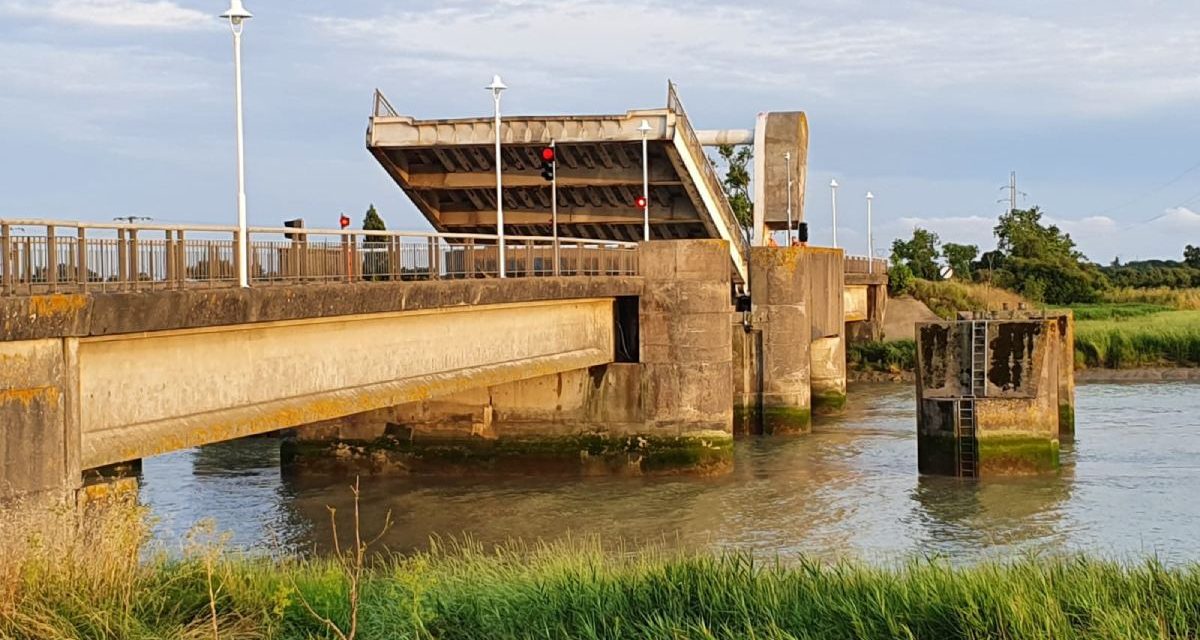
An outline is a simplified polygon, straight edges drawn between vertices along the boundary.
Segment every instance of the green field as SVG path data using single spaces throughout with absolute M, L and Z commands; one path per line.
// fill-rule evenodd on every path
M 1145 303 L 1122 304 L 1086 305 L 1073 308 L 1076 314 L 1076 354 L 1077 366 L 1114 368 L 1126 368 L 1152 366 L 1200 366 L 1200 310 L 1175 310 L 1162 306 Z
M 1009 563 L 954 567 L 938 560 L 915 560 L 887 567 L 802 560 L 786 563 L 757 560 L 746 554 L 688 553 L 603 547 L 595 541 L 485 548 L 477 545 L 433 545 L 433 551 L 415 555 L 357 554 L 352 534 L 342 538 L 343 555 L 316 559 L 285 555 L 252 558 L 224 552 L 221 537 L 201 527 L 178 556 L 146 553 L 145 526 L 133 521 L 102 520 L 80 539 L 13 535 L 0 541 L 0 638 L 39 640 L 64 638 L 161 639 L 354 638 L 358 639 L 679 638 L 933 638 L 942 639 L 1195 638 L 1200 634 L 1200 566 L 1169 568 L 1155 561 L 1127 564 L 1082 558 L 1029 557 Z

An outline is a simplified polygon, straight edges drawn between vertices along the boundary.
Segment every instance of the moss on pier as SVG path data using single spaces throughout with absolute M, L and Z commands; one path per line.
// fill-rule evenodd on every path
M 405 438 L 390 436 L 368 441 L 311 441 L 289 440 L 284 443 L 283 462 L 289 470 L 306 473 L 361 473 L 372 474 L 435 473 L 468 474 L 476 472 L 579 473 L 590 475 L 654 473 L 712 473 L 730 469 L 733 449 L 732 437 L 728 435 L 662 437 L 658 436 L 621 436 L 599 433 L 589 433 L 561 437 L 488 439 L 477 437 L 434 438 Z
M 1030 474 L 1052 472 L 1059 468 L 1059 440 L 1047 436 L 1027 434 L 982 435 L 978 442 L 980 474 L 985 475 L 1018 474 Z
M 763 433 L 767 435 L 784 435 L 808 433 L 811 429 L 812 411 L 807 408 L 784 406 L 769 406 L 762 409 Z
M 833 415 L 841 413 L 845 408 L 847 397 L 846 393 L 835 390 L 828 390 L 819 392 L 813 391 L 811 398 L 812 412 L 817 415 Z

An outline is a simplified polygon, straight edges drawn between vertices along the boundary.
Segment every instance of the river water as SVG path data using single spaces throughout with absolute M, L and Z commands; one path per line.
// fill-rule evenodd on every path
M 737 443 L 733 473 L 719 477 L 571 478 L 553 477 L 363 478 L 361 506 L 364 530 L 374 530 L 390 510 L 393 525 L 381 542 L 398 551 L 423 548 L 432 536 L 471 538 L 485 544 L 524 540 L 592 537 L 629 546 L 648 544 L 724 550 L 749 550 L 768 556 L 850 557 L 883 562 L 934 555 L 965 562 L 1017 553 L 1082 551 L 1128 560 L 1154 554 L 1171 563 L 1200 559 L 1200 383 L 1085 384 L 1077 387 L 1077 439 L 1063 445 L 1063 468 L 1058 476 L 967 481 L 917 476 L 913 391 L 907 384 L 853 385 L 846 415 L 818 424 L 811 436 L 789 439 L 747 439 Z M 331 530 L 327 506 L 334 506 L 347 526 L 351 504 L 348 479 L 294 481 L 280 476 L 277 439 L 254 438 L 166 455 L 144 461 L 141 497 L 158 519 L 158 536 L 169 547 L 180 544 L 183 534 L 199 521 L 211 517 L 236 547 L 260 551 L 303 551 L 326 548 Z

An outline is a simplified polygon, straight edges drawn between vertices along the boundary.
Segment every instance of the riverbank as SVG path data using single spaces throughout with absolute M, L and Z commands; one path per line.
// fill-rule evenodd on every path
M 407 555 L 375 554 L 344 538 L 342 557 L 246 557 L 222 551 L 221 536 L 203 527 L 192 536 L 180 559 L 159 554 L 139 563 L 137 526 L 116 537 L 93 538 L 88 545 L 32 544 L 20 558 L 8 555 L 0 597 L 0 637 L 19 639 L 68 638 L 346 638 L 367 639 L 584 638 L 996 638 L 1195 637 L 1200 629 L 1200 565 L 1170 568 L 1153 561 L 1125 564 L 1085 558 L 1026 558 L 1009 563 L 957 567 L 932 559 L 879 568 L 852 562 L 823 563 L 803 558 L 789 563 L 757 561 L 747 554 L 689 553 L 605 547 L 595 541 L 500 546 L 434 544 L 430 551 Z
M 1200 368 L 1170 367 L 1146 367 L 1130 369 L 1080 369 L 1075 371 L 1075 379 L 1077 383 L 1161 382 L 1178 381 L 1200 381 Z M 915 374 L 912 370 L 888 371 L 850 369 L 847 373 L 848 381 L 854 383 L 894 383 L 911 384 L 915 382 Z

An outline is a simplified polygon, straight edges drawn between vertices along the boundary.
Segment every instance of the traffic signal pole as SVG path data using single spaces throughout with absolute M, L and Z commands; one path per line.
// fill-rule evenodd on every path
M 556 144 L 554 140 L 551 140 L 550 147 L 554 153 L 551 167 L 552 173 L 551 189 L 552 227 L 554 254 L 554 276 L 560 276 L 560 246 L 558 229 L 557 210 L 557 165 Z

